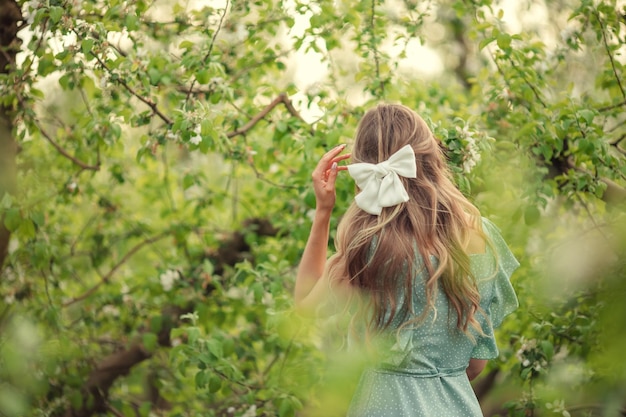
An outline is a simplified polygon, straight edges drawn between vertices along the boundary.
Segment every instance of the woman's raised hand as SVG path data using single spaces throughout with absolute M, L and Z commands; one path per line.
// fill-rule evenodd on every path
M 337 146 L 326 153 L 320 160 L 312 174 L 313 183 L 316 199 L 316 210 L 332 210 L 334 206 L 336 197 L 335 188 L 335 183 L 338 171 L 348 170 L 346 166 L 338 166 L 338 162 L 350 158 L 351 154 L 338 155 L 344 150 L 346 144 Z

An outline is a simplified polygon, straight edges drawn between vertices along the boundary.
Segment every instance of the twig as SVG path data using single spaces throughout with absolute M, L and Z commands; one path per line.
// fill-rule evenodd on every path
M 162 113 L 155 102 L 148 98 L 143 97 L 142 95 L 136 92 L 133 88 L 128 85 L 128 83 L 118 76 L 115 81 L 124 87 L 130 94 L 138 99 L 149 107 L 152 111 L 156 115 L 169 126 L 173 124 L 172 120 L 167 117 L 164 113 Z M 101 58 L 94 54 L 93 55 L 95 58 L 104 69 L 111 75 L 113 75 L 112 71 Z
M 579 405 L 568 407 L 567 408 L 568 411 L 573 412 L 584 410 L 594 410 L 592 409 L 600 410 L 604 409 L 604 406 L 599 404 L 589 404 L 587 405 Z M 622 416 L 626 416 L 626 409 L 623 409 L 619 410 L 612 410 L 619 412 Z
M 595 219 L 588 206 L 584 201 L 578 192 L 575 195 L 579 202 L 583 207 L 590 219 L 595 228 L 602 236 L 606 241 L 608 243 L 608 247 L 612 247 L 610 244 L 611 242 L 602 229 L 598 224 Z
M 170 188 L 169 173 L 169 169 L 167 157 L 166 152 L 168 151 L 164 148 L 162 154 L 162 160 L 164 168 L 163 181 L 164 186 L 166 194 L 168 198 L 172 211 L 176 211 L 176 205 Z
M 75 248 L 83 234 L 91 223 L 96 220 L 96 218 L 100 216 L 100 215 L 101 214 L 97 213 L 93 215 L 88 219 L 88 220 L 83 226 L 78 234 L 72 243 L 70 247 L 70 251 L 69 252 L 71 256 L 75 256 Z
M 622 106 L 626 106 L 626 100 L 619 102 L 611 105 L 599 108 L 598 111 L 601 112 L 608 111 Z M 618 81 L 619 83 L 619 79 L 618 77 Z M 614 70 L 616 69 L 614 68 L 613 68 Z
M 280 184 L 273 181 L 265 177 L 256 167 L 252 162 L 247 163 L 252 169 L 255 174 L 256 178 L 269 184 L 273 186 L 285 189 L 297 189 L 298 187 L 291 185 Z
M 233 131 L 227 133 L 226 135 L 229 139 L 246 133 L 253 127 L 262 119 L 275 107 L 282 102 L 292 116 L 304 121 L 291 102 L 285 93 L 282 93 L 276 98 L 262 110 L 251 119 L 250 121 L 240 128 Z
M 233 75 L 229 78 L 232 80 L 240 80 L 243 76 L 243 75 L 256 70 L 260 67 L 270 62 L 274 62 L 278 59 L 288 56 L 293 52 L 291 51 L 284 51 L 277 54 L 272 54 L 265 57 L 261 60 L 255 63 L 242 68 L 238 71 L 233 73 Z M 230 68 L 230 70 L 234 71 L 234 68 Z
M 381 96 L 384 96 L 385 92 L 384 83 L 380 75 L 380 66 L 377 46 L 376 44 L 375 21 L 375 10 L 376 0 L 372 0 L 371 5 L 370 23 L 371 35 L 371 45 L 374 56 L 375 65 L 376 71 L 376 76 L 379 82 L 379 85 Z
M 224 7 L 223 12 L 220 18 L 217 29 L 214 31 L 210 45 L 208 51 L 202 60 L 203 63 L 207 61 L 211 55 L 215 42 L 216 38 L 222 27 L 223 22 L 229 6 L 230 0 L 226 0 L 226 3 Z M 185 104 L 187 104 L 191 94 L 196 82 L 195 76 L 189 88 L 185 101 Z
M 97 291 L 99 287 L 108 282 L 115 272 L 136 253 L 145 246 L 154 243 L 163 238 L 169 235 L 170 231 L 166 231 L 144 240 L 139 243 L 129 250 L 120 261 L 119 261 L 110 269 L 108 273 L 101 277 L 101 280 L 95 285 L 81 295 L 63 303 L 62 307 L 67 307 L 79 301 L 81 301 L 87 298 Z
M 602 31 L 603 43 L 611 64 L 611 66 L 625 103 L 626 103 L 626 92 L 623 87 L 620 78 L 616 69 L 614 59 L 609 47 L 605 28 L 600 18 L 599 14 L 596 9 L 594 14 L 600 26 Z
M 51 135 L 41 126 L 37 120 L 33 120 L 41 133 L 58 152 L 65 157 L 83 169 L 88 170 L 99 171 L 101 165 L 91 165 L 84 162 L 71 155 L 52 139 Z
M 49 306 L 52 310 L 53 304 L 52 299 L 50 295 L 49 288 L 49 282 L 47 274 L 41 268 L 40 273 L 41 275 L 44 280 L 44 284 L 45 292 L 49 305 Z
M 91 107 L 87 98 L 83 87 L 79 87 L 78 89 L 81 96 L 82 100 L 89 115 L 93 117 L 93 113 Z
M 547 108 L 547 106 L 543 100 L 542 100 L 540 95 L 536 88 L 525 76 L 522 71 L 518 68 L 516 64 L 510 56 L 507 56 L 507 58 L 513 68 L 522 79 L 528 87 L 530 87 L 535 97 L 540 104 L 545 108 Z
M 125 415 L 123 414 L 109 403 L 109 402 L 105 400 L 106 409 L 117 417 L 125 417 Z

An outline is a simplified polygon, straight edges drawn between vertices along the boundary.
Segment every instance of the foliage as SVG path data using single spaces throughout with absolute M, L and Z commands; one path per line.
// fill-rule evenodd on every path
M 379 101 L 403 102 L 423 115 L 445 147 L 457 183 L 502 230 L 523 265 L 513 278 L 522 306 L 500 329 L 501 358 L 488 366 L 499 379 L 481 398 L 486 415 L 617 415 L 626 393 L 623 361 L 624 289 L 626 171 L 625 154 L 624 5 L 612 0 L 522 1 L 512 11 L 493 0 L 387 1 L 163 1 L 34 0 L 18 2 L 25 19 L 19 58 L 0 78 L 1 104 L 7 112 L 18 149 L 15 189 L 0 190 L 0 216 L 11 237 L 8 254 L 0 270 L 0 416 L 168 415 L 175 416 L 331 415 L 341 411 L 353 380 L 337 371 L 350 362 L 337 352 L 338 336 L 297 317 L 290 311 L 294 272 L 307 237 L 314 202 L 309 173 L 324 149 L 351 139 L 360 114 Z M 355 190 L 350 180 L 339 181 L 337 216 L 345 210 Z M 539 10 L 545 19 L 528 19 Z M 302 68 L 303 58 L 316 67 Z

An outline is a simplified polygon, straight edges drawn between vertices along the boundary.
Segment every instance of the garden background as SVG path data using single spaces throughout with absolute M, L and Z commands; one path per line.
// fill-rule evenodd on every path
M 487 416 L 626 416 L 626 149 L 626 2 L 613 0 L 386 0 L 348 1 L 242 0 L 0 0 L 0 416 L 334 416 L 344 411 L 355 374 L 345 370 L 355 365 L 341 353 L 341 334 L 295 316 L 291 309 L 295 271 L 307 237 L 315 203 L 309 175 L 325 149 L 351 141 L 360 115 L 380 101 L 402 103 L 420 112 L 446 147 L 457 185 L 501 230 L 522 265 L 511 279 L 522 304 L 497 333 L 501 352 L 473 385 Z M 346 176 L 339 179 L 333 229 L 354 194 L 354 183 Z

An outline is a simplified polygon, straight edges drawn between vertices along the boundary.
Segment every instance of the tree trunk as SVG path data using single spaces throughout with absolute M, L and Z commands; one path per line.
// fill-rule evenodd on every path
M 17 35 L 19 28 L 18 23 L 22 21 L 22 13 L 15 0 L 0 0 L 0 73 L 6 74 L 11 72 L 15 66 L 15 58 L 19 47 L 20 41 Z M 0 102 L 0 201 L 7 192 L 13 192 L 15 188 L 16 168 L 15 158 L 17 150 L 17 145 L 12 133 L 13 127 L 12 108 Z M 0 277 L 4 261 L 8 252 L 8 246 L 10 235 L 4 224 L 4 216 L 0 215 Z

